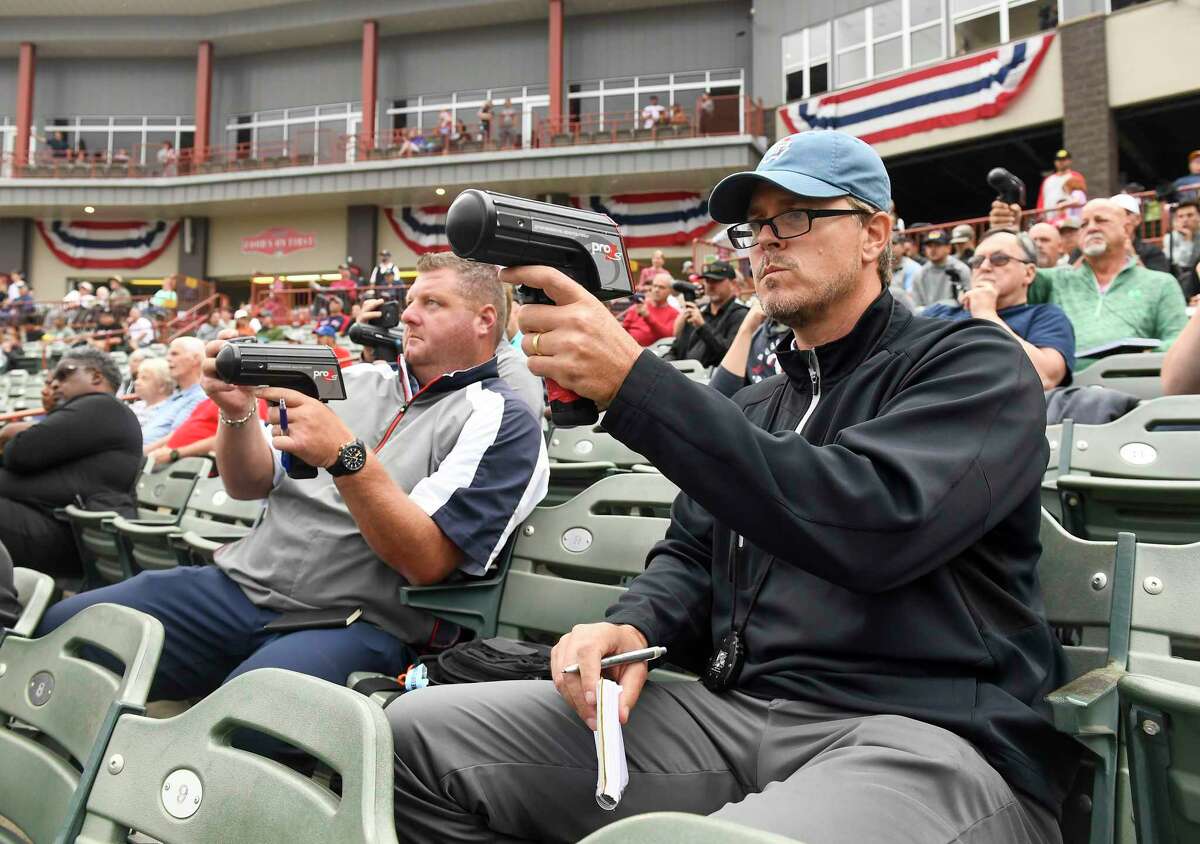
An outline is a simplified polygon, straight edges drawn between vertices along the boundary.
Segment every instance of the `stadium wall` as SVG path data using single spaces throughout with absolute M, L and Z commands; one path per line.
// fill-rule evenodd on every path
M 1184 59 L 1195 54 L 1200 26 L 1200 6 L 1195 3 L 1168 2 L 1135 7 L 1111 14 L 1106 20 L 1106 33 L 1109 105 L 1114 108 L 1200 91 L 1200 76 L 1196 71 L 1195 62 Z
M 38 58 L 34 109 L 39 118 L 96 115 L 192 115 L 194 108 L 195 84 L 195 61 L 190 59 Z M 15 97 L 15 78 L 14 74 L 11 96 Z
M 0 117 L 7 116 L 11 123 L 15 123 L 17 86 L 17 62 L 6 60 L 0 61 Z
M 346 258 L 346 207 L 331 207 L 301 212 L 283 212 L 265 215 L 223 216 L 210 218 L 208 266 L 207 270 L 209 278 L 248 277 L 257 273 L 269 274 L 332 271 Z M 242 252 L 243 238 L 258 235 L 272 228 L 292 229 L 301 235 L 313 235 L 313 246 L 284 254 L 269 255 Z M 364 257 L 354 256 L 362 263 Z

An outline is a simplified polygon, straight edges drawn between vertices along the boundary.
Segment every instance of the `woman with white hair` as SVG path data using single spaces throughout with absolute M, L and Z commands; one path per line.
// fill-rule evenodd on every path
M 144 425 L 154 410 L 172 394 L 176 386 L 170 374 L 167 361 L 160 357 L 150 357 L 141 362 L 135 381 L 135 393 L 139 398 L 130 407 L 138 419 L 140 425 Z

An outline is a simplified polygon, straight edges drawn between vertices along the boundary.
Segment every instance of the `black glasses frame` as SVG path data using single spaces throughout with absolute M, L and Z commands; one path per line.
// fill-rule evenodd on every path
M 790 239 L 802 236 L 811 231 L 814 220 L 827 217 L 835 217 L 851 215 L 870 216 L 875 213 L 858 209 L 809 209 L 799 208 L 786 211 L 767 219 L 757 219 L 733 226 L 726 233 L 735 248 L 744 249 L 752 247 L 763 226 L 768 226 L 778 239 Z M 786 215 L 803 213 L 807 220 L 807 228 L 795 234 L 783 235 L 775 222 Z M 756 225 L 759 231 L 753 230 Z
M 982 256 L 978 255 L 973 255 L 966 262 L 969 268 L 972 270 L 980 269 L 986 259 L 993 266 L 999 268 L 1005 266 L 1011 261 L 1017 261 L 1022 263 L 1031 264 L 1037 263 L 1035 261 L 1025 258 L 1021 258 L 1010 255 L 1006 253 L 998 252 Z M 997 262 L 995 258 L 1003 258 L 1004 260 Z

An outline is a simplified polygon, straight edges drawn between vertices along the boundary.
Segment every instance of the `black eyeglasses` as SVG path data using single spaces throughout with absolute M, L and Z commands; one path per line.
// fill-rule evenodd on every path
M 1027 259 L 1019 258 L 1003 253 L 998 252 L 987 255 L 974 255 L 966 261 L 968 265 L 972 270 L 981 268 L 985 261 L 989 261 L 993 267 L 1000 268 L 1004 267 L 1011 261 L 1017 261 L 1023 263 L 1033 263 L 1035 262 Z
M 60 364 L 54 371 L 50 380 L 64 380 L 69 377 L 82 367 L 74 364 Z
M 745 223 L 731 227 L 727 232 L 729 238 L 734 247 L 740 249 L 747 249 L 753 246 L 764 227 L 769 227 L 778 239 L 789 239 L 802 236 L 810 231 L 814 220 L 823 217 L 835 217 L 851 215 L 870 216 L 870 212 L 854 209 L 793 209 L 767 219 L 750 220 Z

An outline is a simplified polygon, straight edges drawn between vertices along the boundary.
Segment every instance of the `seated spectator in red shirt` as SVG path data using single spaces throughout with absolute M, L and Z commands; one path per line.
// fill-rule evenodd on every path
M 217 432 L 219 413 L 217 406 L 210 398 L 204 398 L 192 412 L 168 437 L 165 444 L 151 451 L 149 455 L 158 466 L 192 456 L 205 456 L 212 452 Z M 260 419 L 265 421 L 267 417 L 266 401 L 258 400 L 258 414 Z
M 345 334 L 352 323 L 351 318 L 344 313 L 344 305 L 340 298 L 333 297 L 329 300 L 328 307 L 329 311 L 327 315 L 318 320 L 318 329 L 327 325 L 332 326 L 337 334 Z
M 333 349 L 334 353 L 338 360 L 338 364 L 340 368 L 348 367 L 354 363 L 350 352 L 336 342 L 336 331 L 332 325 L 326 324 L 317 328 L 315 342 L 322 345 L 326 345 Z
M 672 290 L 672 278 L 667 272 L 661 272 L 653 278 L 646 300 L 626 310 L 621 324 L 641 346 L 649 346 L 657 340 L 674 336 L 674 323 L 680 312 L 668 301 Z

